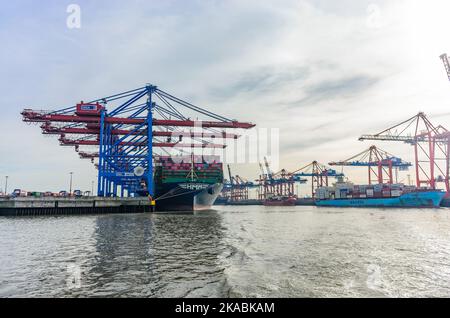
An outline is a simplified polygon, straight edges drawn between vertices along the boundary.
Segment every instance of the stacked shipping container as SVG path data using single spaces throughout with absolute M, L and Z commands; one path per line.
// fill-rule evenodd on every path
M 316 194 L 319 200 L 329 199 L 370 198 L 383 198 L 398 197 L 405 193 L 417 191 L 416 187 L 412 186 L 407 186 L 403 184 L 386 184 L 364 185 L 354 185 L 348 182 L 346 183 L 337 183 L 332 187 L 323 187 L 318 189 Z
M 186 156 L 182 157 L 176 156 L 178 157 L 157 157 L 155 164 L 156 171 L 155 174 L 155 180 L 165 183 L 166 182 L 184 182 L 192 180 L 197 182 L 214 183 L 221 183 L 223 179 L 223 166 L 218 156 Z

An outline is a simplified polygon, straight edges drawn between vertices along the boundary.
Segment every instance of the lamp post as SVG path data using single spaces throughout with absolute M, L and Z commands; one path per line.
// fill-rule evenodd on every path
M 70 172 L 70 185 L 69 196 L 73 195 L 72 194 L 72 186 L 73 176 L 73 172 Z

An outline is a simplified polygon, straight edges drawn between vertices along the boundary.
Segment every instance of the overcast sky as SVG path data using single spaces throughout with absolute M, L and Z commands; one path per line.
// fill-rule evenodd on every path
M 280 165 L 291 171 L 315 159 L 324 163 L 349 157 L 370 146 L 370 142 L 359 142 L 358 137 L 364 133 L 374 133 L 424 110 L 435 123 L 450 127 L 450 87 L 439 54 L 450 51 L 449 29 L 450 2 L 440 1 L 291 0 L 281 1 L 242 0 L 188 1 L 30 1 L 3 2 L 0 6 L 0 85 L 2 93 L 0 97 L 0 176 L 3 189 L 5 175 L 9 175 L 9 189 L 46 190 L 57 191 L 68 188 L 70 170 L 74 172 L 75 187 L 89 191 L 91 182 L 96 179 L 96 171 L 89 161 L 80 160 L 72 148 L 59 147 L 57 138 L 41 136 L 39 126 L 22 124 L 20 114 L 22 108 L 55 109 L 151 83 L 170 93 L 225 116 L 255 123 L 260 127 L 280 128 Z M 75 3 L 81 6 L 81 29 L 67 29 L 67 5 Z M 380 147 L 409 161 L 413 160 L 412 148 L 402 144 L 380 143 Z M 253 180 L 259 171 L 258 165 L 232 165 L 233 171 Z M 355 182 L 365 182 L 366 170 L 344 169 Z

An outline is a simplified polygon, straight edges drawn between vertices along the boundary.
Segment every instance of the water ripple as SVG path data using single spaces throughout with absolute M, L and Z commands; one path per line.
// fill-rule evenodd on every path
M 187 215 L 118 215 L 28 218 L 0 218 L 0 297 L 328 297 L 450 297 L 450 210 L 341 209 L 305 207 L 220 207 L 219 211 Z

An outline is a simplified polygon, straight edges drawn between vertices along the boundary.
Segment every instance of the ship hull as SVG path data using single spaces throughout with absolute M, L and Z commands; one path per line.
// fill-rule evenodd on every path
M 179 184 L 175 183 L 172 184 L 166 184 L 163 186 L 157 186 L 156 212 L 189 212 L 206 210 L 210 209 L 221 192 L 224 184 L 218 183 L 210 185 L 208 184 L 182 183 Z
M 343 199 L 338 199 L 316 200 L 316 206 L 350 207 L 405 207 L 428 208 L 439 208 L 441 203 L 445 196 L 445 193 L 440 191 L 428 191 L 426 192 L 413 192 L 404 194 L 399 197 L 377 198 L 365 198 Z
M 289 199 L 285 200 L 267 200 L 263 201 L 263 205 L 266 206 L 295 206 L 296 204 L 296 199 Z
M 193 206 L 193 210 L 195 211 L 199 211 L 210 210 L 214 204 L 217 198 L 220 194 L 223 188 L 223 184 L 216 184 L 212 185 L 203 191 L 199 193 L 194 197 Z

